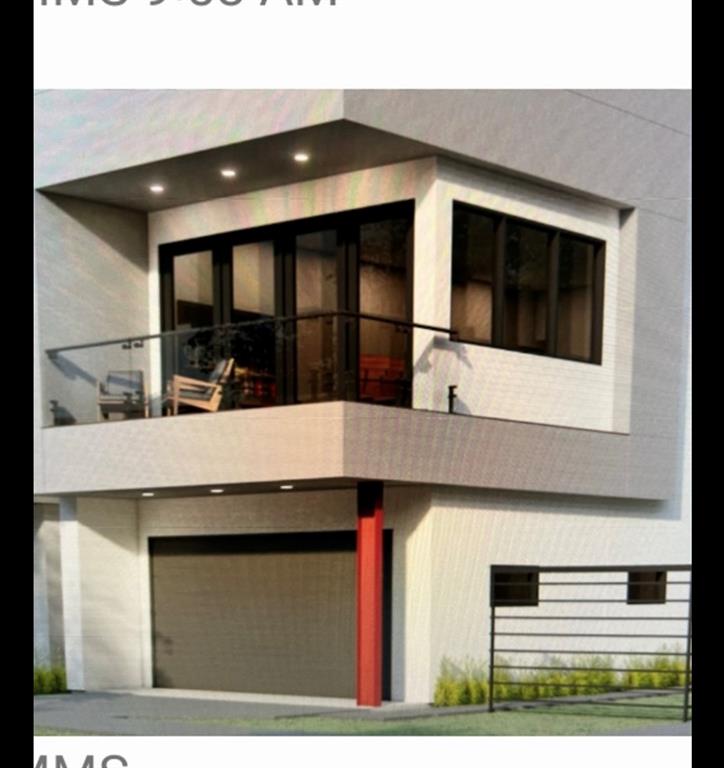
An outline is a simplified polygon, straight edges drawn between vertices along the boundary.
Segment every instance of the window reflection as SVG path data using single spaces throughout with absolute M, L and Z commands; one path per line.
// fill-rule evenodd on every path
M 296 241 L 296 314 L 320 312 L 335 312 L 338 307 L 337 249 L 337 230 L 327 230 L 297 236 Z M 304 402 L 333 399 L 336 395 L 337 385 L 336 347 L 338 323 L 331 317 L 296 321 L 297 381 L 297 401 Z
M 174 310 L 175 328 L 179 329 L 209 326 L 214 323 L 213 270 L 212 251 L 197 252 L 176 257 L 174 261 Z
M 359 300 L 361 313 L 403 320 L 408 319 L 408 296 L 407 267 L 411 249 L 412 227 L 409 219 L 390 219 L 362 224 L 360 228 L 359 251 Z M 409 335 L 405 329 L 390 323 L 361 319 L 359 325 L 359 397 L 362 401 L 402 405 L 406 404 L 409 393 L 406 365 L 409 342 Z
M 594 248 L 592 244 L 566 236 L 562 236 L 560 242 L 557 348 L 557 353 L 562 356 L 585 360 L 591 358 L 591 333 L 593 318 Z
M 492 340 L 493 300 L 493 270 L 495 223 L 492 217 L 466 210 L 459 209 L 454 212 L 453 236 L 452 309 L 451 318 L 452 326 L 462 339 L 489 344 Z
M 544 231 L 524 226 L 515 222 L 508 223 L 505 259 L 505 296 L 504 347 L 539 353 L 545 352 L 547 340 L 548 278 L 548 234 Z

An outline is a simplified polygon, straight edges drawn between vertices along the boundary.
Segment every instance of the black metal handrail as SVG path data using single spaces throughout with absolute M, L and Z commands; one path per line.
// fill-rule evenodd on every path
M 121 337 L 113 339 L 51 348 L 45 350 L 46 355 L 51 358 L 65 352 L 96 348 L 106 346 L 131 345 L 153 340 L 209 331 L 230 330 L 237 330 L 271 324 L 285 325 L 295 322 L 338 317 L 379 322 L 410 330 L 425 330 L 447 335 L 456 339 L 458 331 L 448 328 L 372 314 L 339 310 L 299 314 L 288 316 L 273 316 L 253 320 L 159 332 L 151 334 Z

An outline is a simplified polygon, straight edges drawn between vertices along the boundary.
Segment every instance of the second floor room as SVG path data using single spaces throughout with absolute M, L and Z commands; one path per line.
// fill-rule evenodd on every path
M 567 189 L 556 179 L 536 178 L 387 132 L 370 132 L 343 120 L 139 164 L 120 165 L 101 173 L 40 185 L 36 196 L 36 425 L 42 429 L 210 414 L 249 413 L 280 406 L 344 402 L 458 416 L 620 437 L 639 432 L 664 440 L 677 432 L 683 355 L 687 273 L 686 230 L 622 199 L 607 199 L 591 188 Z

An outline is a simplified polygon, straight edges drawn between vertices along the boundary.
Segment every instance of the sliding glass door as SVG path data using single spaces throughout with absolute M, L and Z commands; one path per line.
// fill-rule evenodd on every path
M 411 283 L 413 203 L 400 203 L 166 245 L 160 248 L 163 331 L 183 331 L 171 345 L 175 353 L 164 358 L 165 377 L 172 373 L 201 378 L 212 375 L 222 361 L 234 361 L 223 408 L 240 408 L 285 403 L 303 403 L 337 399 L 360 399 L 368 402 L 404 405 L 409 403 L 410 361 L 409 333 L 405 321 L 411 320 Z
M 213 365 L 215 354 L 211 348 L 213 344 L 213 327 L 220 322 L 221 317 L 214 289 L 214 255 L 212 249 L 178 255 L 173 261 L 170 278 L 172 289 L 172 295 L 170 303 L 174 330 L 184 332 L 166 340 L 165 348 L 166 368 L 170 367 L 175 374 L 193 378 L 205 374 Z
M 272 239 L 234 246 L 231 255 L 231 292 L 228 320 L 232 325 L 228 330 L 230 356 L 234 359 L 234 371 L 232 385 L 233 405 L 238 408 L 271 405 L 277 402 L 277 375 L 276 350 L 274 260 L 275 247 Z M 222 296 L 226 294 L 222 285 Z
M 339 384 L 338 345 L 339 319 L 332 315 L 322 316 L 296 320 L 296 401 L 301 403 L 336 399 Z M 295 238 L 295 315 L 305 315 L 336 312 L 339 308 L 338 254 L 338 240 L 336 228 L 300 235 Z
M 359 337 L 359 379 L 358 396 L 360 400 L 382 404 L 408 405 L 410 390 L 409 354 L 411 350 L 409 329 L 403 326 L 378 320 L 366 319 L 365 314 L 403 321 L 409 319 L 411 282 L 408 278 L 408 267 L 412 254 L 412 223 L 409 218 L 401 217 L 371 221 L 361 224 L 359 234 L 359 310 L 361 314 Z

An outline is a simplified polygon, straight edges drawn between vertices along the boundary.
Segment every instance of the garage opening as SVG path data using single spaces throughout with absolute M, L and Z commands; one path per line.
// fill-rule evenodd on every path
M 355 552 L 356 531 L 339 532 L 150 538 L 149 543 L 151 568 L 154 687 L 228 691 L 353 698 L 355 694 L 356 634 Z M 384 531 L 383 698 L 390 699 L 391 663 L 391 596 L 392 530 Z

